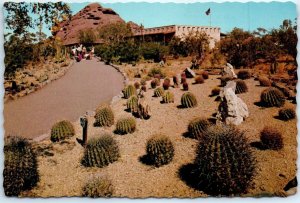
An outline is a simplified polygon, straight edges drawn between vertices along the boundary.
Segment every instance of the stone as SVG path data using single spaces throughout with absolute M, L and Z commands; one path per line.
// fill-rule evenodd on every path
M 223 70 L 223 76 L 227 76 L 233 78 L 237 78 L 237 75 L 235 74 L 233 66 L 229 63 L 227 63 Z
M 186 68 L 184 72 L 187 78 L 194 78 L 196 75 L 194 71 L 189 68 Z

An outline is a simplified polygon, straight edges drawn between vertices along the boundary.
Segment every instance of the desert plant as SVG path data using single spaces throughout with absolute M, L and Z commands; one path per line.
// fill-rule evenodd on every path
M 220 78 L 221 84 L 220 86 L 222 87 L 226 86 L 227 82 L 231 80 L 232 80 L 232 78 L 228 76 L 223 76 Z
M 214 196 L 223 195 L 233 195 L 246 192 L 252 181 L 255 174 L 256 166 L 256 162 L 244 133 L 232 126 L 220 125 L 215 125 L 208 128 L 199 143 L 196 151 L 195 168 L 193 172 L 194 176 L 197 181 L 197 185 L 206 193 Z
M 196 118 L 191 121 L 190 122 L 188 126 L 188 131 L 192 138 L 198 139 L 202 139 L 201 138 L 207 129 L 210 125 L 210 123 L 207 118 L 203 118 L 199 117 L 201 118 Z
M 134 114 L 133 115 L 139 118 L 144 119 L 149 119 L 151 116 L 150 106 L 146 103 L 144 98 L 138 100 L 138 107 L 136 111 L 132 113 Z
M 170 81 L 166 80 L 163 82 L 163 88 L 164 90 L 168 90 L 170 86 Z
M 21 191 L 28 190 L 36 186 L 39 179 L 38 164 L 36 155 L 33 150 L 31 145 L 26 139 L 18 137 L 10 137 L 6 142 L 4 146 L 4 165 L 3 176 L 4 180 L 3 184 L 4 190 L 6 196 L 18 196 Z
M 134 95 L 130 97 L 127 101 L 127 109 L 131 112 L 132 112 L 136 111 L 138 104 L 138 99 L 136 95 Z
M 236 94 L 240 94 L 243 93 L 248 92 L 248 88 L 245 82 L 245 81 L 238 79 L 240 80 L 236 80 L 236 88 L 235 92 Z
M 252 76 L 251 75 L 250 71 L 246 70 L 240 70 L 237 75 L 239 79 L 246 80 L 244 79 L 248 79 Z
M 153 78 L 155 78 L 159 80 L 163 77 L 159 74 L 154 74 Z
M 195 84 L 200 84 L 204 83 L 204 77 L 203 79 L 202 75 L 199 75 L 195 77 Z
M 187 82 L 185 82 L 182 84 L 183 88 L 184 91 L 188 91 L 189 90 L 189 86 Z
M 154 67 L 153 69 L 152 67 L 148 73 L 148 76 L 153 77 L 156 75 L 159 75 L 160 78 L 159 79 L 164 77 L 165 75 L 165 73 L 161 70 L 163 69 L 159 68 Z
M 186 77 L 182 77 L 181 80 L 181 84 L 186 83 L 187 79 L 186 81 Z
M 82 165 L 86 167 L 99 167 L 101 168 L 106 166 L 118 160 L 120 156 L 119 152 L 119 148 L 116 141 L 112 138 L 112 136 L 108 134 L 104 134 L 99 137 L 91 138 L 87 143 L 82 160 L 81 161 Z
M 269 107 L 279 107 L 283 106 L 285 102 L 285 98 L 282 92 L 276 88 L 272 87 L 269 88 L 265 90 L 261 93 L 261 102 L 264 106 Z
M 177 76 L 173 76 L 173 79 L 174 87 L 178 87 L 179 83 L 178 77 Z
M 155 89 L 154 92 L 154 96 L 156 97 L 160 97 L 164 95 L 164 91 L 163 88 L 159 87 Z
M 147 89 L 146 85 L 142 85 L 141 90 L 145 92 L 147 91 Z
M 201 74 L 204 79 L 208 79 L 209 77 L 209 73 L 207 71 L 203 71 L 202 74 Z
M 136 95 L 136 88 L 132 85 L 127 85 L 123 90 L 123 92 L 122 90 L 125 99 L 128 99 L 130 96 L 135 95 Z
M 50 138 L 52 142 L 57 142 L 73 136 L 75 135 L 75 131 L 73 126 L 71 122 L 66 120 L 65 120 L 58 122 L 54 124 L 51 130 L 51 138 Z
M 157 84 L 156 80 L 154 78 L 151 82 L 151 88 L 154 88 L 152 89 L 156 88 Z
M 125 135 L 123 134 L 133 133 L 136 129 L 136 123 L 135 119 L 131 117 L 126 117 L 128 118 L 122 118 L 118 120 L 116 124 L 116 128 L 115 133 L 118 134 Z
M 296 117 L 296 113 L 294 109 L 290 108 L 282 108 L 284 109 L 280 109 L 278 113 L 278 116 L 280 119 L 285 121 L 293 119 Z
M 283 139 L 281 133 L 275 128 L 270 126 L 266 126 L 261 132 L 260 134 L 260 138 L 263 145 L 263 146 L 267 148 L 267 149 L 278 150 L 283 148 Z
M 271 86 L 271 82 L 269 78 L 265 77 L 260 77 L 258 78 L 260 85 L 260 86 L 267 87 Z
M 149 76 L 143 76 L 141 79 L 140 83 L 142 84 L 140 85 L 146 85 L 146 82 L 151 80 L 151 77 Z
M 159 167 L 163 165 L 165 165 L 171 162 L 174 156 L 174 149 L 173 145 L 171 141 L 167 136 L 158 134 L 160 135 L 155 135 L 150 138 L 147 142 L 146 146 L 147 156 L 149 160 L 150 163 L 157 167 Z
M 107 126 L 109 127 L 113 125 L 114 121 L 114 115 L 112 110 L 110 106 L 106 105 L 100 105 L 96 110 L 95 116 L 94 117 L 95 119 L 94 126 L 101 127 Z
M 174 103 L 174 94 L 172 92 L 168 91 L 166 92 L 165 93 L 162 98 L 163 103 Z
M 216 88 L 213 88 L 211 92 L 211 96 L 215 96 L 219 95 L 220 91 L 220 88 L 218 87 L 214 87 Z
M 137 90 L 138 89 L 140 88 L 140 84 L 137 80 L 134 84 L 134 86 Z
M 105 177 L 97 177 L 89 180 L 86 183 L 82 189 L 82 196 L 86 197 L 90 197 L 94 198 L 99 197 L 110 197 L 112 196 L 114 192 L 114 188 L 111 182 L 111 180 Z
M 187 108 L 191 108 L 197 106 L 197 100 L 195 96 L 195 94 L 194 96 L 191 92 L 187 92 L 183 94 L 181 98 L 181 103 L 182 107 Z

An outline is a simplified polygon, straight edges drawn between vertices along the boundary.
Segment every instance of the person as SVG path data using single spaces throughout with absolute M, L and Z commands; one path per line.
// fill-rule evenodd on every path
M 87 51 L 85 46 L 83 46 L 82 50 L 82 54 L 84 57 L 85 58 Z
M 91 54 L 91 59 L 94 55 L 94 47 L 93 45 L 90 52 L 91 53 L 90 56 Z
M 76 48 L 77 47 L 73 46 L 71 52 L 72 50 L 72 54 L 75 59 L 76 53 Z

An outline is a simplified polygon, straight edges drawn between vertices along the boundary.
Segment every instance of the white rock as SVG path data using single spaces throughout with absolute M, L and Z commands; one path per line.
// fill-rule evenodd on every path
M 185 72 L 187 78 L 192 78 L 196 76 L 195 72 L 189 68 L 186 68 L 184 72 Z
M 226 66 L 225 66 L 223 71 L 224 75 L 224 76 L 228 76 L 233 78 L 237 78 L 237 75 L 235 74 L 233 66 L 229 63 L 227 63 Z

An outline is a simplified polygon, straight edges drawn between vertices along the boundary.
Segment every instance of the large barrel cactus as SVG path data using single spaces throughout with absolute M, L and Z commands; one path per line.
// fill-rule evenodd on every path
M 238 94 L 244 93 L 248 92 L 248 88 L 245 82 L 245 81 L 238 79 L 240 80 L 236 80 L 236 88 L 235 93 Z
M 75 131 L 73 126 L 71 122 L 66 120 L 65 120 L 55 123 L 51 130 L 51 138 L 50 138 L 52 142 L 57 142 L 73 136 L 75 135 Z
M 294 109 L 290 108 L 282 108 L 284 109 L 280 109 L 278 113 L 278 116 L 280 119 L 285 121 L 293 119 L 296 117 L 296 113 Z
M 163 103 L 174 103 L 174 94 L 172 92 L 168 91 L 163 95 L 162 99 Z
M 164 92 L 164 89 L 161 87 L 159 87 L 154 90 L 154 95 L 155 97 L 159 97 L 163 96 Z
M 146 147 L 147 155 L 150 162 L 152 164 L 157 167 L 168 164 L 169 163 L 172 161 L 174 154 L 174 149 L 173 145 L 171 141 L 167 136 L 158 134 L 160 135 L 155 135 L 150 138 L 147 142 Z
M 83 166 L 88 167 L 99 167 L 101 168 L 106 166 L 113 162 L 117 161 L 120 156 L 119 152 L 119 148 L 116 141 L 112 138 L 112 136 L 108 134 L 105 134 L 99 137 L 90 139 L 87 144 L 84 153 L 84 155 L 81 162 Z
M 181 98 L 181 103 L 182 107 L 187 108 L 191 108 L 197 106 L 197 100 L 195 96 L 191 93 L 189 92 L 187 92 L 183 94 Z
M 114 123 L 114 115 L 112 110 L 110 106 L 106 105 L 102 105 L 96 109 L 94 126 L 101 127 L 107 126 L 109 127 L 113 125 Z
M 279 107 L 283 106 L 285 102 L 285 98 L 283 93 L 279 90 L 277 88 L 271 87 L 265 90 L 261 93 L 261 102 L 264 106 L 269 107 Z
M 130 117 L 126 118 L 122 118 L 118 120 L 116 124 L 116 128 L 115 133 L 123 135 L 125 134 L 132 133 L 136 130 L 136 122 L 134 118 Z
M 97 177 L 89 180 L 87 182 L 82 189 L 82 196 L 87 197 L 97 198 L 98 197 L 110 197 L 113 195 L 114 191 L 115 190 L 113 185 L 112 184 L 111 180 L 105 177 Z
M 208 128 L 205 134 L 200 141 L 196 151 L 195 168 L 193 172 L 198 183 L 199 188 L 208 194 L 213 196 L 226 195 L 237 195 L 246 192 L 252 181 L 255 174 L 256 166 L 256 161 L 253 155 L 249 144 L 243 133 L 232 126 L 227 126 L 223 125 L 217 126 L 215 125 Z
M 188 131 L 192 138 L 198 139 L 202 139 L 201 138 L 206 131 L 209 126 L 210 126 L 210 122 L 205 118 L 203 118 L 199 117 L 201 118 L 196 118 L 191 121 L 190 122 L 188 126 Z
M 4 183 L 3 181 L 4 192 L 6 196 L 18 196 L 21 191 L 30 189 L 37 185 L 37 183 L 39 180 L 38 165 L 36 155 L 33 150 L 31 145 L 28 141 L 23 138 L 17 137 L 11 137 L 6 141 L 4 148 L 4 169 L 3 173 Z
M 136 88 L 132 85 L 127 85 L 123 90 L 123 92 L 122 90 L 125 99 L 128 99 L 130 96 L 135 95 L 136 95 Z
M 130 97 L 127 101 L 127 109 L 131 112 L 135 112 L 137 110 L 138 104 L 138 99 L 136 95 L 134 95 Z

